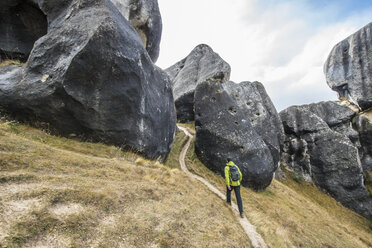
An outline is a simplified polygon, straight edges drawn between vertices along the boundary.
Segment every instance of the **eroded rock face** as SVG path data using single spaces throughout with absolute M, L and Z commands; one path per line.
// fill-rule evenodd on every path
M 324 70 L 328 85 L 342 97 L 349 99 L 349 100 L 358 104 L 362 110 L 372 107 L 372 27 L 372 23 L 370 23 L 349 37 L 337 44 L 332 50 L 324 66 Z
M 195 124 L 196 130 L 195 151 L 200 160 L 209 168 L 213 171 L 223 176 L 227 157 L 232 158 L 234 162 L 238 165 L 243 175 L 243 179 L 242 184 L 250 187 L 256 190 L 261 190 L 267 187 L 271 183 L 276 166 L 275 166 L 269 149 L 263 140 L 250 123 L 250 121 L 235 102 L 223 88 L 219 81 L 209 80 L 198 85 L 195 92 Z
M 116 6 L 119 10 L 124 16 L 132 25 L 140 36 L 153 62 L 157 61 L 159 55 L 160 45 L 162 30 L 162 21 L 159 9 L 157 0 L 111 0 Z
M 281 149 L 281 145 L 284 141 L 284 130 L 281 121 L 277 112 L 263 85 L 258 82 L 242 82 L 238 84 L 230 81 L 222 85 L 224 88 L 242 111 L 245 116 L 250 122 L 252 126 L 262 139 L 270 150 L 275 166 L 279 165 Z
M 32 0 L 14 0 L 0 1 L 0 53 L 1 59 L 17 59 L 22 61 L 26 61 L 36 40 L 47 33 L 47 19 L 45 15 Z
M 348 137 L 353 144 L 358 148 L 360 147 L 359 136 L 358 132 L 352 128 L 352 120 L 356 115 L 357 113 L 347 106 L 340 102 L 328 101 L 306 105 L 302 105 L 302 107 L 306 108 L 327 123 L 328 127 L 335 131 Z
M 86 136 L 94 140 L 135 150 L 150 158 L 165 158 L 169 152 L 174 137 L 176 118 L 171 83 L 166 73 L 154 66 L 136 31 L 111 2 L 107 0 L 85 0 L 68 2 L 50 1 L 39 1 L 39 7 L 47 16 L 49 25 L 47 34 L 36 42 L 25 67 L 21 69 L 8 69 L 0 79 L 0 105 L 23 121 L 33 119 L 48 122 L 63 135 L 73 134 Z M 11 76 L 12 72 L 17 79 Z
M 193 51 L 184 59 L 180 61 L 166 70 L 173 84 L 173 90 L 177 112 L 177 119 L 181 122 L 194 121 L 194 93 L 197 85 L 203 82 L 207 79 L 214 79 L 222 82 L 226 82 L 229 80 L 231 69 L 228 63 L 227 63 L 207 45 L 202 44 L 193 49 Z
M 335 131 L 331 129 L 330 124 L 337 125 L 343 121 L 338 121 L 331 113 L 326 111 L 331 103 L 316 104 L 300 106 L 294 106 L 280 112 L 280 116 L 283 124 L 286 135 L 286 139 L 283 153 L 289 167 L 309 181 L 313 181 L 318 187 L 324 190 L 337 200 L 347 207 L 370 219 L 372 218 L 372 200 L 369 196 L 363 182 L 363 172 L 358 153 L 358 149 L 351 141 L 349 137 L 341 132 Z M 348 116 L 348 111 L 343 112 L 339 110 L 343 113 L 340 118 Z
M 369 111 L 359 114 L 353 119 L 353 124 L 354 128 L 358 131 L 361 146 L 360 147 L 359 152 L 364 172 L 372 172 L 372 110 L 369 110 Z

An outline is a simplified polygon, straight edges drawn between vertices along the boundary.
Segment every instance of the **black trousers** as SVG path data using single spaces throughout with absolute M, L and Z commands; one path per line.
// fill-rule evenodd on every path
M 234 190 L 237 201 L 238 206 L 240 214 L 241 213 L 243 213 L 242 199 L 241 197 L 240 190 L 240 186 L 230 186 L 231 188 L 231 190 L 228 189 L 228 187 L 226 187 L 226 199 L 228 203 L 231 203 L 231 191 Z

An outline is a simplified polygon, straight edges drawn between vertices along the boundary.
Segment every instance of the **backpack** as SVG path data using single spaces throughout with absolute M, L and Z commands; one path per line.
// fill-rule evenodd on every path
M 240 176 L 239 172 L 238 167 L 234 165 L 235 166 L 232 166 L 229 168 L 231 176 L 232 181 L 238 181 L 240 180 Z

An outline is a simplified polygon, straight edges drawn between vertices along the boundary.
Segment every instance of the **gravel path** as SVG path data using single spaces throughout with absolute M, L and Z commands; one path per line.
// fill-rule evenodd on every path
M 214 193 L 219 196 L 222 200 L 226 201 L 226 195 L 220 191 L 203 178 L 190 172 L 187 168 L 185 164 L 185 156 L 188 149 L 192 140 L 193 136 L 186 128 L 179 126 L 177 127 L 181 130 L 189 137 L 187 142 L 182 149 L 179 159 L 180 164 L 183 171 L 189 176 L 198 180 L 204 184 Z M 232 202 L 232 207 L 234 210 L 235 215 L 237 219 L 245 231 L 247 235 L 251 241 L 252 245 L 256 248 L 267 248 L 266 244 L 262 238 L 261 235 L 256 232 L 256 228 L 250 223 L 246 217 L 242 218 L 240 217 L 237 205 Z

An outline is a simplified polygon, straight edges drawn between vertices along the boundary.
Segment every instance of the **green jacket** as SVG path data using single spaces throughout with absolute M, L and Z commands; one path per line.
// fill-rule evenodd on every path
M 226 185 L 229 186 L 240 186 L 240 182 L 242 181 L 242 174 L 238 166 L 235 165 L 234 162 L 231 161 L 227 163 L 224 170 L 225 174 Z M 239 181 L 232 181 L 230 171 L 230 167 L 232 166 L 236 166 L 238 169 L 240 177 Z

